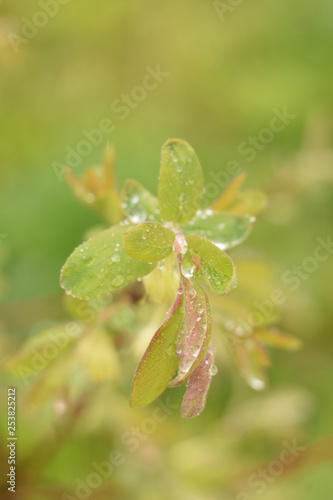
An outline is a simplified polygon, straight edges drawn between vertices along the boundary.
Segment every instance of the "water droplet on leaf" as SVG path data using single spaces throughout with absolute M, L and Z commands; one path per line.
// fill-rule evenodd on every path
M 116 287 L 120 287 L 124 282 L 125 280 L 124 276 L 119 274 L 112 280 L 112 286 Z
M 219 369 L 215 366 L 217 365 L 213 365 L 210 370 L 210 374 L 213 376 L 217 374 L 218 370 Z
M 173 344 L 169 346 L 166 352 L 167 352 L 168 356 L 171 356 L 175 354 L 175 345 Z

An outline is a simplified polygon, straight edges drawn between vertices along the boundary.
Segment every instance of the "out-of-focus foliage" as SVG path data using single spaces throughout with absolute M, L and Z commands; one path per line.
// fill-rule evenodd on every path
M 71 1 L 59 7 L 59 12 L 15 53 L 8 37 L 9 32 L 21 33 L 25 17 L 29 22 L 41 8 L 38 2 L 3 0 L 0 6 L 1 123 L 0 226 L 3 283 L 0 309 L 1 393 L 1 415 L 6 414 L 6 386 L 18 386 L 20 465 L 17 497 L 24 500 L 43 500 L 74 497 L 88 489 L 90 500 L 126 499 L 226 500 L 259 497 L 263 499 L 314 500 L 333 497 L 331 476 L 332 388 L 332 255 L 318 241 L 318 237 L 329 248 L 333 214 L 332 163 L 332 32 L 332 1 L 244 1 L 226 11 L 223 20 L 211 1 L 157 2 Z M 108 142 L 116 145 L 119 186 L 132 177 L 155 194 L 160 145 L 169 137 L 183 137 L 195 146 L 204 168 L 206 191 L 202 205 L 205 210 L 227 186 L 234 175 L 248 174 L 242 190 L 262 189 L 268 196 L 268 204 L 243 248 L 230 251 L 238 272 L 238 286 L 230 295 L 213 300 L 215 358 L 219 371 L 213 379 L 205 412 L 193 421 L 182 421 L 179 416 L 182 393 L 172 388 L 159 402 L 142 409 L 129 409 L 128 398 L 132 374 L 150 339 L 161 323 L 166 308 L 158 301 L 172 301 L 157 285 L 164 271 L 157 268 L 143 279 L 148 295 L 158 303 L 141 302 L 144 293 L 141 284 L 127 291 L 126 297 L 84 302 L 61 296 L 58 280 L 59 269 L 76 244 L 106 227 L 94 213 L 79 205 L 63 183 L 62 166 L 70 163 L 78 179 L 86 166 L 98 164 Z M 291 354 L 266 345 L 273 359 L 268 371 L 269 389 L 256 393 L 246 385 L 229 364 L 228 349 L 234 350 L 236 319 L 249 339 L 278 341 L 273 325 L 303 340 L 303 349 Z M 68 343 L 49 355 L 45 368 L 37 354 L 43 346 L 35 347 L 34 374 L 25 381 L 4 369 L 25 352 L 30 338 L 46 333 L 45 346 L 49 345 L 48 331 L 65 342 L 58 325 L 75 325 Z M 164 72 L 161 82 L 141 101 L 119 102 L 149 75 L 147 68 Z M 275 110 L 285 110 L 294 117 L 277 133 L 267 133 Z M 279 455 L 295 441 L 305 447 L 290 465 L 278 466 Z M 104 461 L 111 465 L 98 487 L 87 485 Z M 80 156 L 75 154 L 87 135 L 96 141 Z M 87 356 L 95 339 L 104 347 L 95 358 Z M 112 120 L 115 130 L 104 134 L 99 127 L 104 119 Z M 1 471 L 7 468 L 7 453 L 2 446 L 0 452 Z M 168 261 L 170 288 L 176 289 L 172 262 Z M 261 470 L 271 470 L 264 484 L 255 483 Z M 107 359 L 114 352 L 118 356 L 111 372 Z M 6 436 L 6 418 L 1 418 L 1 435 Z M 231 340 L 223 345 L 222 327 Z M 109 319 L 102 316 L 105 309 L 113 310 Z M 102 328 L 86 330 L 98 321 Z M 259 330 L 254 323 L 265 320 Z

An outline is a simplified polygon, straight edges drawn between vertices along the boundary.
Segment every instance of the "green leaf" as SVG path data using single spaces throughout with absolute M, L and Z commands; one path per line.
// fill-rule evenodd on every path
M 141 223 L 147 220 L 152 221 L 160 221 L 161 219 L 159 212 L 159 206 L 158 199 L 139 183 L 134 180 L 127 180 L 125 183 L 122 194 L 122 207 L 125 212 L 133 223 Z
M 128 254 L 133 258 L 148 262 L 157 262 L 165 258 L 172 253 L 173 243 L 175 239 L 175 235 L 172 230 L 165 227 L 158 223 L 146 222 L 128 231 L 124 236 L 124 247 Z
M 173 221 L 183 224 L 189 222 L 195 215 L 200 206 L 203 192 L 204 180 L 202 170 L 197 155 L 188 143 L 179 139 L 169 139 L 162 148 L 161 165 L 158 189 L 158 194 L 161 216 L 166 221 Z
M 181 227 L 185 235 L 197 234 L 206 237 L 222 250 L 235 246 L 242 242 L 249 234 L 253 225 L 254 219 L 246 216 L 239 216 L 226 213 L 216 213 L 209 209 L 198 213 L 191 223 Z
M 176 386 L 183 382 L 193 371 L 199 364 L 205 355 L 210 342 L 212 327 L 210 311 L 208 299 L 205 293 L 199 285 L 192 284 L 190 280 L 183 278 L 182 285 L 185 296 L 185 320 L 179 333 L 176 345 L 176 353 L 179 358 L 179 362 L 178 373 L 175 379 L 170 382 L 169 386 Z
M 157 330 L 140 362 L 133 379 L 130 404 L 131 407 L 139 407 L 147 405 L 154 400 L 164 391 L 175 372 L 177 368 L 179 361 L 175 354 L 175 344 L 178 334 L 179 329 L 183 319 L 183 297 L 182 292 L 180 290 L 172 307 L 168 312 L 161 327 Z
M 236 285 L 236 274 L 234 264 L 230 257 L 207 239 L 203 237 L 195 235 L 191 235 L 186 238 L 188 245 L 188 250 L 183 259 L 181 268 L 183 274 L 187 277 L 193 277 L 203 278 L 208 281 L 214 291 L 219 294 L 226 294 L 230 289 Z
M 123 239 L 124 233 L 134 226 L 124 224 L 124 225 L 115 226 L 98 234 L 76 248 L 66 262 L 61 273 L 61 285 L 67 293 L 79 298 L 91 298 L 105 295 L 118 289 L 149 273 L 154 267 L 154 265 L 141 261 L 132 258 L 128 255 L 123 246 Z

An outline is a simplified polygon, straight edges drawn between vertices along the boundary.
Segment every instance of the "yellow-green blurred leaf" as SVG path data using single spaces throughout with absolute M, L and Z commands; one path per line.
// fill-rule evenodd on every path
M 78 178 L 71 169 L 66 168 L 64 172 L 64 176 L 72 191 L 76 198 L 83 204 L 97 212 L 110 224 L 118 224 L 122 219 L 122 212 L 115 174 L 115 165 L 114 150 L 112 147 L 108 147 L 105 154 L 103 165 L 92 168 L 87 168 L 81 178 Z
M 118 355 L 115 349 L 112 338 L 104 329 L 92 329 L 79 342 L 75 353 L 75 357 L 79 362 L 87 371 L 92 379 L 101 381 L 104 380 L 115 379 L 118 377 L 120 369 Z
M 164 262 L 160 262 L 159 265 L 154 268 L 151 273 L 143 277 L 143 283 L 148 296 L 151 301 L 158 303 L 165 303 L 163 302 L 171 303 L 175 296 L 179 285 L 179 268 L 177 258 L 175 253 L 172 253 L 166 258 Z
M 218 199 L 213 203 L 212 202 L 211 208 L 216 211 L 224 211 L 233 200 L 236 194 L 243 183 L 244 183 L 246 176 L 245 172 L 233 178 L 228 187 L 223 191 Z
M 259 341 L 269 346 L 293 351 L 301 348 L 302 342 L 298 339 L 279 330 L 275 328 L 261 328 L 255 330 L 254 335 Z
M 240 215 L 250 215 L 254 216 L 261 212 L 267 205 L 268 203 L 267 197 L 265 193 L 259 190 L 245 190 L 236 194 L 232 202 L 224 209 L 230 213 Z
M 19 377 L 23 380 L 27 380 L 32 376 L 37 374 L 44 370 L 53 363 L 74 344 L 80 334 L 81 328 L 76 322 L 69 322 L 56 325 L 40 332 L 32 337 L 23 345 L 22 350 L 9 360 L 6 368 L 13 374 Z

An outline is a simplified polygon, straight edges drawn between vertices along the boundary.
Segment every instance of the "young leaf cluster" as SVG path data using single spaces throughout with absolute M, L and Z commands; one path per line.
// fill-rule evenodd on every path
M 197 155 L 188 143 L 179 139 L 170 139 L 163 145 L 157 198 L 135 180 L 126 181 L 121 197 L 122 221 L 95 235 L 75 249 L 63 267 L 61 274 L 61 284 L 66 293 L 80 299 L 89 299 L 109 294 L 143 277 L 154 276 L 155 269 L 168 269 L 167 264 L 173 258 L 177 268 L 178 280 L 176 297 L 162 324 L 153 337 L 139 364 L 133 380 L 130 403 L 132 407 L 145 406 L 158 397 L 168 386 L 173 387 L 186 382 L 187 387 L 181 410 L 182 417 L 189 418 L 198 415 L 204 407 L 211 379 L 215 372 L 213 349 L 211 343 L 212 321 L 207 289 L 220 297 L 236 286 L 236 275 L 234 263 L 224 251 L 244 241 L 251 230 L 254 220 L 253 214 L 261 209 L 266 199 L 254 191 L 243 197 L 237 193 L 244 176 L 238 177 L 211 207 L 202 210 L 202 199 L 204 191 L 204 177 Z M 108 211 L 108 220 L 119 220 L 119 213 L 112 219 L 112 212 Z

